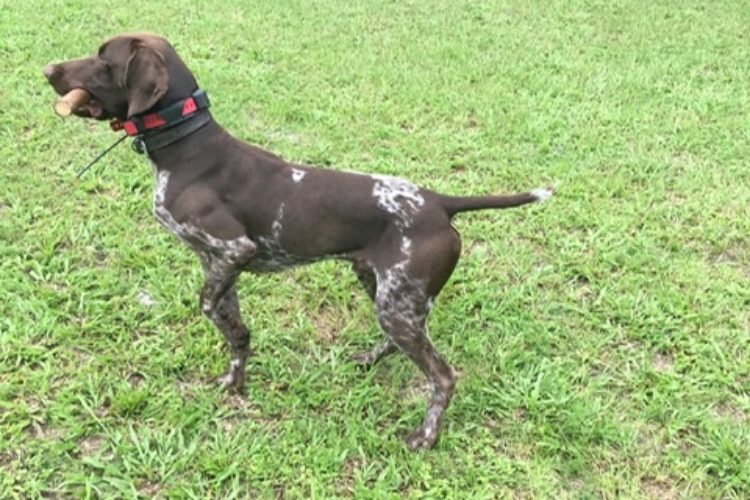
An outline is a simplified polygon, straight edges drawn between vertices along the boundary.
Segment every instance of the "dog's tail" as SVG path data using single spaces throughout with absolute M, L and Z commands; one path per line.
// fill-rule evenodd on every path
M 475 210 L 505 208 L 514 207 L 530 203 L 545 201 L 551 197 L 554 192 L 554 188 L 550 187 L 548 188 L 539 188 L 528 192 L 505 195 L 485 196 L 443 196 L 441 200 L 441 204 L 449 216 L 453 217 L 456 213 Z

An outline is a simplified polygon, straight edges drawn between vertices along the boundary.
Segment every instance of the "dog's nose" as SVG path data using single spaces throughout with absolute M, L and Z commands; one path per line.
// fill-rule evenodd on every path
M 46 78 L 50 79 L 55 72 L 56 68 L 54 64 L 47 64 L 43 69 L 43 73 Z

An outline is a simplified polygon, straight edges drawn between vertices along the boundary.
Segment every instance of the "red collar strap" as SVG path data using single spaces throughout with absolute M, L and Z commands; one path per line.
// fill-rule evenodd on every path
M 210 103 L 207 95 L 205 91 L 199 89 L 190 97 L 186 99 L 175 103 L 162 110 L 156 112 L 138 116 L 134 116 L 126 121 L 115 119 L 110 124 L 112 130 L 117 131 L 124 130 L 128 136 L 137 136 L 156 129 L 165 129 L 170 128 L 189 119 L 198 111 L 210 107 Z

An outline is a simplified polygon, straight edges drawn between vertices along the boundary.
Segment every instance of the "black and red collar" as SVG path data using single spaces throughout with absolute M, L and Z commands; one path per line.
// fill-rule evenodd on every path
M 207 95 L 205 91 L 199 89 L 188 98 L 177 102 L 161 110 L 151 113 L 131 117 L 125 121 L 117 119 L 113 120 L 110 124 L 112 130 L 117 131 L 124 130 L 128 136 L 139 136 L 159 130 L 165 130 L 171 128 L 184 122 L 199 114 L 198 112 L 210 107 L 210 103 Z
M 135 137 L 132 145 L 134 150 L 141 154 L 150 153 L 167 146 L 193 133 L 200 129 L 211 121 L 211 116 L 208 110 L 210 104 L 206 92 L 199 89 L 186 99 L 177 102 L 161 110 L 151 113 L 134 116 L 125 121 L 115 119 L 110 124 L 112 130 L 119 131 L 124 130 L 128 136 Z
M 194 133 L 212 121 L 212 117 L 208 111 L 210 104 L 205 91 L 199 89 L 188 98 L 173 104 L 157 112 L 132 117 L 125 121 L 115 119 L 110 122 L 111 130 L 118 131 L 123 130 L 127 133 L 77 173 L 78 178 L 110 151 L 129 136 L 135 137 L 132 145 L 134 150 L 141 154 L 147 154 L 167 146 Z

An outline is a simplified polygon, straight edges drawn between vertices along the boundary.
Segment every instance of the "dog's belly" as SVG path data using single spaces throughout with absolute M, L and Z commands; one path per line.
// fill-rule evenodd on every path
M 289 268 L 332 258 L 333 256 L 324 254 L 320 255 L 299 255 L 288 251 L 282 244 L 285 229 L 284 224 L 284 213 L 285 203 L 281 202 L 278 207 L 276 215 L 270 226 L 270 230 L 262 234 L 251 236 L 256 246 L 256 252 L 253 258 L 244 266 L 245 270 L 261 273 L 278 271 Z
M 265 238 L 258 238 L 256 254 L 244 267 L 245 270 L 258 273 L 274 272 L 327 259 L 329 256 L 318 256 L 314 257 L 294 255 L 287 252 L 281 248 L 274 242 L 270 242 Z

